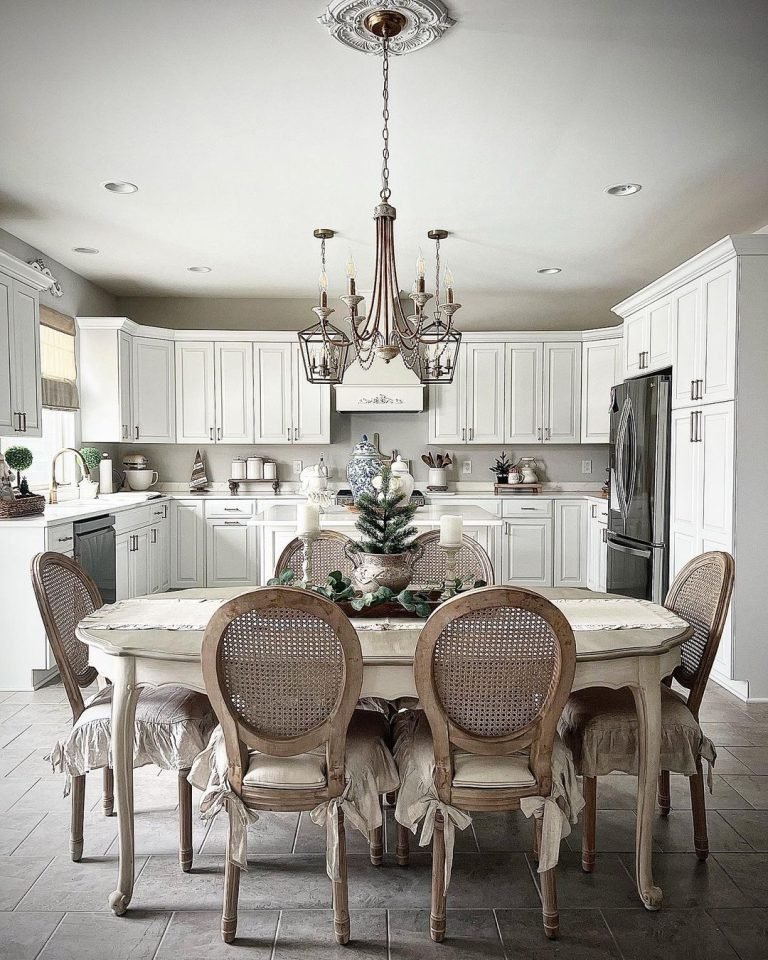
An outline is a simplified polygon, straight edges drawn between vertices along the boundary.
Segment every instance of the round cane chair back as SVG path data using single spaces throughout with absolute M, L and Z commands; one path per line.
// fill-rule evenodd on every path
M 440 535 L 438 531 L 428 531 L 416 537 L 412 543 L 423 547 L 423 553 L 414 561 L 412 585 L 417 586 L 433 585 L 442 587 L 445 579 L 446 565 L 446 556 L 439 544 Z M 457 573 L 458 578 L 463 581 L 473 578 L 491 585 L 494 581 L 494 572 L 492 563 L 486 551 L 477 541 L 464 534 L 456 557 Z
M 719 644 L 727 615 L 734 583 L 734 559 L 727 552 L 711 551 L 694 558 L 681 569 L 669 589 L 664 605 L 692 626 L 694 634 L 682 644 L 681 663 L 672 674 L 679 684 L 690 691 L 688 703 L 690 708 L 697 713 Z
M 339 570 L 345 577 L 351 577 L 353 570 L 352 562 L 345 552 L 345 548 L 354 541 L 343 534 L 332 531 L 321 531 L 314 540 L 312 550 L 312 581 L 317 584 L 325 584 L 330 573 Z M 301 580 L 304 561 L 304 545 L 301 539 L 296 537 L 284 548 L 275 566 L 274 576 L 278 577 L 287 571 L 292 571 L 295 580 Z
M 55 660 L 65 686 L 73 711 L 77 717 L 84 708 L 80 688 L 89 686 L 97 677 L 97 672 L 89 663 L 89 647 L 76 637 L 76 626 L 80 620 L 102 606 L 101 596 L 94 582 L 76 561 L 59 553 L 49 552 L 38 554 L 32 561 L 32 577 L 33 589 Z

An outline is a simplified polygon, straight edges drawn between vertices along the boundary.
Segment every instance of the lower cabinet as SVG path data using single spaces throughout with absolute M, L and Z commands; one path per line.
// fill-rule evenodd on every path
M 256 584 L 258 567 L 256 552 L 257 548 L 256 527 L 245 521 L 237 520 L 211 519 L 206 521 L 206 582 L 208 587 L 249 586 Z
M 547 516 L 538 519 L 524 520 L 516 518 L 505 521 L 503 532 L 503 553 L 502 562 L 504 582 L 526 586 L 552 586 L 553 554 L 553 538 L 552 519 Z
M 170 586 L 177 589 L 201 587 L 206 587 L 205 526 L 204 501 L 200 499 L 176 499 L 171 503 L 170 520 Z
M 587 505 L 585 499 L 575 500 L 556 500 L 554 504 L 555 510 L 555 543 L 554 586 L 587 587 Z
M 152 503 L 116 514 L 116 599 L 120 600 L 166 591 L 170 588 L 170 522 L 171 508 L 168 503 Z
M 587 564 L 587 589 L 600 592 L 605 592 L 607 587 L 607 546 L 605 537 L 607 533 L 608 503 L 606 501 L 600 504 L 592 503 L 588 504 Z
M 116 540 L 116 599 L 120 600 L 150 594 L 149 558 L 150 550 L 150 527 L 145 527 L 138 530 L 117 535 Z
M 170 523 L 167 504 L 158 512 L 158 518 L 149 529 L 149 569 L 150 593 L 166 592 L 170 587 L 170 540 L 169 535 Z

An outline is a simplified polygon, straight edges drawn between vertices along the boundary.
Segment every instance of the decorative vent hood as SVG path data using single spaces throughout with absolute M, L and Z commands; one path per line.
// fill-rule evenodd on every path
M 356 360 L 347 369 L 342 383 L 335 386 L 337 412 L 421 412 L 424 408 L 424 388 L 415 373 L 407 368 L 399 356 L 387 362 L 376 355 L 369 369 L 363 370 Z

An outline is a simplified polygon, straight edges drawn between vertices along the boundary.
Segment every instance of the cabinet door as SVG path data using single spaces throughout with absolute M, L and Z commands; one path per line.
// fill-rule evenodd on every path
M 466 360 L 466 379 L 468 443 L 485 444 L 503 442 L 504 380 L 504 349 L 502 345 L 470 343 L 467 347 Z
M 553 571 L 552 558 L 553 535 L 552 520 L 548 519 L 526 521 L 516 520 L 505 522 L 505 562 L 504 581 L 508 583 L 533 586 L 552 586 Z
M 174 500 L 171 504 L 170 521 L 171 525 L 170 572 L 172 588 L 205 587 L 205 536 L 204 503 L 199 501 Z
M 671 421 L 670 518 L 670 579 L 674 576 L 686 563 L 700 552 L 699 514 L 700 510 L 700 444 L 695 441 L 695 410 L 683 409 L 672 409 Z
M 149 586 L 148 593 L 153 594 L 161 591 L 162 575 L 162 561 L 159 530 L 157 526 L 152 526 L 149 530 L 149 574 L 148 572 Z
M 253 366 L 253 344 L 249 342 L 225 342 L 215 344 L 216 392 L 216 441 L 224 443 L 252 443 L 254 438 L 254 397 Z
M 12 286 L 13 298 L 11 311 L 13 364 L 12 369 L 12 394 L 14 410 L 22 414 L 22 436 L 37 437 L 42 436 L 42 414 L 39 313 L 37 292 L 31 288 L 14 281 Z
M 174 342 L 136 336 L 133 340 L 133 381 L 134 439 L 154 443 L 169 443 L 175 440 Z
M 307 381 L 298 344 L 292 344 L 292 399 L 293 403 L 292 424 L 292 441 L 296 443 L 330 444 L 330 385 L 312 384 Z
M 150 527 L 144 527 L 129 535 L 132 541 L 129 551 L 129 573 L 130 597 L 147 596 L 151 592 L 150 573 Z
M 506 347 L 506 368 L 505 372 L 507 400 L 505 418 L 505 430 L 504 443 L 537 443 L 543 441 L 543 420 L 542 397 L 543 371 L 543 345 L 539 343 L 522 344 L 508 343 Z
M 624 348 L 624 373 L 626 378 L 637 376 L 643 372 L 642 364 L 646 361 L 644 354 L 648 349 L 648 338 L 647 315 L 643 310 L 625 319 L 623 340 Z
M 429 409 L 428 444 L 440 445 L 466 443 L 466 345 L 462 344 L 459 349 L 453 383 L 443 385 L 433 384 L 429 386 Z
M 587 504 L 582 500 L 556 500 L 555 506 L 554 586 L 586 587 L 587 571 Z
M 256 543 L 254 527 L 240 521 L 220 520 L 207 520 L 206 525 L 206 553 L 207 587 L 256 585 L 256 570 L 257 566 L 255 552 Z
M 214 357 L 214 344 L 209 342 L 175 342 L 175 356 L 176 426 L 177 443 L 187 443 L 204 444 L 213 442 L 216 419 Z
M 12 355 L 10 322 L 12 298 L 11 281 L 0 274 L 0 435 L 13 435 L 18 425 L 18 419 L 14 417 L 15 410 L 12 405 L 12 393 L 11 389 L 12 375 Z
M 608 340 L 584 342 L 582 353 L 582 383 L 581 442 L 586 443 L 609 443 L 611 388 L 622 380 L 620 363 L 621 340 L 617 338 Z
M 254 397 L 255 419 L 255 443 L 285 444 L 292 442 L 292 394 L 291 385 L 292 343 L 255 343 L 254 348 Z
M 544 443 L 580 443 L 581 380 L 581 343 L 564 342 L 544 343 Z
M 133 362 L 133 350 L 132 339 L 125 331 L 120 331 L 118 335 L 118 380 L 120 427 L 120 435 L 123 440 L 129 441 L 134 438 L 133 419 L 133 380 L 132 376 Z
M 700 449 L 700 520 L 703 551 L 720 548 L 731 549 L 734 502 L 733 496 L 734 478 L 734 403 L 728 402 L 704 407 L 694 411 L 698 418 L 696 427 L 697 445 Z
M 593 589 L 602 592 L 607 592 L 607 523 L 600 521 L 598 524 L 599 536 L 597 550 L 598 548 L 598 567 L 597 582 Z
M 131 598 L 130 567 L 130 554 L 133 542 L 131 534 L 125 533 L 116 536 L 116 601 Z
M 674 407 L 692 406 L 695 402 L 696 390 L 696 379 L 700 377 L 701 323 L 701 283 L 697 280 L 680 289 L 675 296 L 675 340 L 672 394 L 672 403 Z
M 598 585 L 600 581 L 600 553 L 601 525 L 594 513 L 594 505 L 590 505 L 588 519 L 587 550 L 587 580 L 586 585 L 589 590 L 597 591 L 601 589 Z
M 736 291 L 737 269 L 734 260 L 705 276 L 702 281 L 702 323 L 701 346 L 702 356 L 698 375 L 703 381 L 700 397 L 703 402 L 708 403 L 735 399 L 736 339 Z
M 170 520 L 166 517 L 168 506 L 164 505 L 152 511 L 153 521 L 149 534 L 149 565 L 150 593 L 165 592 L 170 588 L 170 573 L 169 534 Z
M 668 297 L 653 304 L 648 308 L 648 351 L 643 368 L 644 372 L 649 372 L 671 366 L 673 362 L 673 307 L 672 298 Z

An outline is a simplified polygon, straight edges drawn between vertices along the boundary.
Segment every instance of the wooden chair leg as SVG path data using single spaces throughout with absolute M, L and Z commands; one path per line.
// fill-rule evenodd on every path
M 399 866 L 409 866 L 409 830 L 397 821 L 396 826 L 396 861 Z
M 103 768 L 103 797 L 102 802 L 104 815 L 108 817 L 112 816 L 114 812 L 114 778 L 113 769 L 107 766 Z
M 71 860 L 78 863 L 82 857 L 84 841 L 83 836 L 85 796 L 86 776 L 82 775 L 72 778 L 71 795 L 71 827 L 70 840 Z
M 435 942 L 442 942 L 445 936 L 446 924 L 446 898 L 444 881 L 445 875 L 445 852 L 444 821 L 441 813 L 436 813 L 435 820 L 432 845 L 432 892 L 430 922 L 430 937 Z
M 334 925 L 335 936 L 337 943 L 341 945 L 347 944 L 350 939 L 350 920 L 348 906 L 348 890 L 346 842 L 343 811 L 339 810 L 338 815 L 339 849 L 339 864 L 340 880 L 332 882 Z
M 706 860 L 709 854 L 704 779 L 700 761 L 697 761 L 697 773 L 689 778 L 689 784 L 692 807 L 694 842 L 694 847 L 697 858 L 702 861 Z
M 372 865 L 376 866 L 380 866 L 383 860 L 383 825 L 376 828 L 369 833 L 369 854 Z
M 595 864 L 596 826 L 597 782 L 597 778 L 584 776 L 583 781 L 583 794 L 585 801 L 585 806 L 582 812 L 582 868 L 584 872 L 589 873 L 593 872 Z
M 671 808 L 670 785 L 670 773 L 666 770 L 662 770 L 659 776 L 658 789 L 658 795 L 657 799 L 661 815 L 664 817 L 668 816 Z
M 397 797 L 397 792 L 395 791 L 386 794 L 386 801 L 388 806 L 393 807 L 395 806 Z
M 187 778 L 189 769 L 178 771 L 179 818 L 179 856 L 182 872 L 190 872 L 193 861 L 192 830 L 192 788 Z
M 224 896 L 221 926 L 222 939 L 227 943 L 232 943 L 236 937 L 240 873 L 240 868 L 231 861 L 231 850 L 232 846 L 231 839 L 231 820 L 232 814 L 230 813 L 230 824 L 228 828 L 227 842 L 225 858 Z
M 541 890 L 543 925 L 546 936 L 550 939 L 557 939 L 559 935 L 559 915 L 557 902 L 556 879 L 555 867 L 539 875 Z M 535 825 L 538 846 L 541 846 L 541 833 L 543 825 L 543 819 L 535 818 Z

